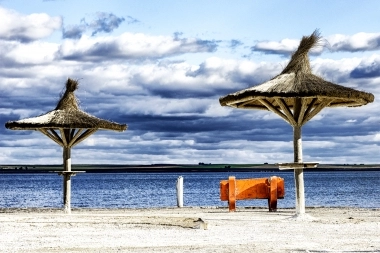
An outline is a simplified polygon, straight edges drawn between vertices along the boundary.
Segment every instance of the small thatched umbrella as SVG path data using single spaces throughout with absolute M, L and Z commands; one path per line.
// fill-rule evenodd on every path
M 352 107 L 361 106 L 374 101 L 373 94 L 355 90 L 329 82 L 313 74 L 312 73 L 308 57 L 309 50 L 317 45 L 320 40 L 320 36 L 317 30 L 310 35 L 303 37 L 298 48 L 293 54 L 289 63 L 281 73 L 270 80 L 259 85 L 255 86 L 221 97 L 219 101 L 222 106 L 228 106 L 236 108 L 249 109 L 259 109 L 272 111 L 292 125 L 294 137 L 294 163 L 280 164 L 280 168 L 289 167 L 294 169 L 296 194 L 296 210 L 297 214 L 305 214 L 304 184 L 303 179 L 303 169 L 311 165 L 316 166 L 316 163 L 312 164 L 304 163 L 302 157 L 302 147 L 301 130 L 302 126 L 320 112 L 324 107 Z
M 97 118 L 80 110 L 74 92 L 78 87 L 78 82 L 69 78 L 66 83 L 66 90 L 57 105 L 55 109 L 45 114 L 36 117 L 24 119 L 16 121 L 10 121 L 5 124 L 6 128 L 14 130 L 38 130 L 61 146 L 63 147 L 63 157 L 64 171 L 59 173 L 63 176 L 63 195 L 64 209 L 66 213 L 71 213 L 71 177 L 78 171 L 71 171 L 71 148 L 73 147 L 97 131 L 103 129 L 117 131 L 123 131 L 127 129 L 127 124 L 120 124 Z

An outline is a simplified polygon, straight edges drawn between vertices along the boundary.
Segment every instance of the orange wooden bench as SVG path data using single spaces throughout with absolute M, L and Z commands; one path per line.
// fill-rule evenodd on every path
M 236 207 L 236 200 L 253 199 L 268 199 L 269 212 L 277 211 L 277 199 L 283 199 L 285 194 L 284 185 L 284 179 L 279 177 L 273 176 L 269 178 L 242 179 L 236 180 L 234 176 L 230 176 L 228 180 L 222 180 L 220 183 L 220 199 L 223 201 L 228 201 L 229 209 L 230 212 L 235 211 Z

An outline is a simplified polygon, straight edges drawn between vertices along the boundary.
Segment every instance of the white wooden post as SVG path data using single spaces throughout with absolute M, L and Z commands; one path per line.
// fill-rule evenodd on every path
M 64 211 L 65 213 L 70 214 L 71 212 L 71 173 L 64 173 L 67 172 L 71 172 L 71 149 L 67 147 L 64 147 L 63 152 L 64 164 L 63 183 L 64 192 L 63 190 L 64 197 L 63 195 Z
M 177 180 L 176 186 L 177 192 L 177 206 L 179 207 L 183 207 L 183 177 L 181 176 L 179 176 Z
M 304 185 L 303 168 L 295 168 L 294 171 L 295 184 L 296 204 L 296 213 L 297 215 L 301 214 L 305 214 L 305 204 Z M 293 130 L 294 138 L 293 142 L 294 146 L 294 162 L 297 163 L 303 163 L 302 152 L 302 133 L 301 126 L 293 126 Z

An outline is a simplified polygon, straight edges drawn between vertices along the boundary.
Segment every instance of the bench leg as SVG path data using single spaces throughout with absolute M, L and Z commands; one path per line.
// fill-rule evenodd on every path
M 268 201 L 269 211 L 272 212 L 276 212 L 277 210 L 277 177 L 275 176 L 271 177 L 270 180 L 269 185 L 270 183 L 269 192 L 269 196 Z
M 234 176 L 230 176 L 228 180 L 229 189 L 228 190 L 228 200 L 229 210 L 230 212 L 234 212 L 236 209 L 236 181 Z

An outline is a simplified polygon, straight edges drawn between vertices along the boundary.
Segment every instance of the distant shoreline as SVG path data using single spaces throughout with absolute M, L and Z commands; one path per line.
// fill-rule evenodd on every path
M 129 165 L 90 164 L 86 165 L 72 165 L 72 171 L 80 171 L 88 173 L 173 173 L 210 172 L 275 172 L 280 171 L 277 164 L 189 164 L 163 164 L 141 165 Z M 62 165 L 0 165 L 0 173 L 50 173 L 64 170 Z M 320 164 L 315 168 L 310 168 L 303 170 L 306 171 L 365 171 L 380 171 L 380 164 L 367 164 L 369 165 L 361 164 L 360 165 L 354 164 Z M 294 170 L 280 170 L 286 172 L 291 172 Z

